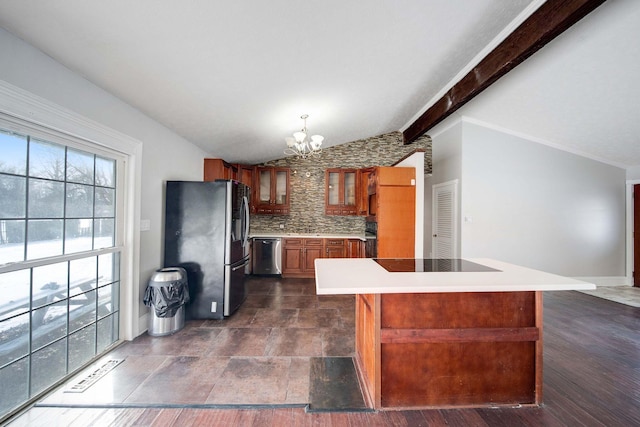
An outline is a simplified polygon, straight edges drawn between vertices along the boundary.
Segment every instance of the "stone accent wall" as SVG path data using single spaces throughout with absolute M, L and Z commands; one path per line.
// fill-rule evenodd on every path
M 355 234 L 364 233 L 365 218 L 360 216 L 336 216 L 324 214 L 325 170 L 329 168 L 362 168 L 372 166 L 391 166 L 418 149 L 425 149 L 425 174 L 431 173 L 431 139 L 427 136 L 421 137 L 412 144 L 403 145 L 401 132 L 394 132 L 323 149 L 320 157 L 302 160 L 291 156 L 261 164 L 267 166 L 289 167 L 291 171 L 290 215 L 251 215 L 251 232 L 280 233 L 344 233 Z M 280 229 L 280 224 L 284 224 L 284 229 Z

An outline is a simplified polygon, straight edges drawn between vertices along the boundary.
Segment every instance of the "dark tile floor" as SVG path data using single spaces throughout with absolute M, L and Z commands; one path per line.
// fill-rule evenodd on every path
M 173 335 L 164 337 L 152 337 L 145 334 L 118 347 L 104 358 L 125 359 L 119 365 L 82 393 L 66 393 L 66 386 L 46 397 L 40 404 L 86 405 L 113 404 L 234 404 L 248 405 L 281 404 L 291 405 L 308 404 L 311 362 L 313 357 L 354 356 L 354 296 L 317 296 L 313 279 L 285 279 L 266 277 L 251 277 L 248 282 L 249 294 L 245 302 L 235 314 L 223 320 L 199 320 L 186 322 L 185 328 Z M 70 386 L 87 375 L 88 370 L 68 381 Z

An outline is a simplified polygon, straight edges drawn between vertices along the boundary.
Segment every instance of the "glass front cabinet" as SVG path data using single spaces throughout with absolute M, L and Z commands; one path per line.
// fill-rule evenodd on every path
M 257 167 L 255 175 L 254 205 L 256 214 L 288 215 L 290 210 L 290 168 L 266 167 Z
M 357 169 L 347 169 L 337 168 L 335 169 L 327 169 L 325 173 L 325 215 L 357 215 Z

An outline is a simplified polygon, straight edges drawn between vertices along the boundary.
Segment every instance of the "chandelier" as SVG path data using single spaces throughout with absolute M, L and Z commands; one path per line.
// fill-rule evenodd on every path
M 287 148 L 283 151 L 285 155 L 294 156 L 304 159 L 314 156 L 320 155 L 321 151 L 321 147 L 324 137 L 320 135 L 313 135 L 307 140 L 307 133 L 306 120 L 309 116 L 307 114 L 303 114 L 301 118 L 304 122 L 303 128 L 299 131 L 294 133 L 292 137 L 286 137 L 285 140 L 287 144 Z

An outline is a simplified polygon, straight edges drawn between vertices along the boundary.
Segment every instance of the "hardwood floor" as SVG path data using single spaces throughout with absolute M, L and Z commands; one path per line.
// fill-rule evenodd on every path
M 326 426 L 586 426 L 640 426 L 640 309 L 575 292 L 545 292 L 544 353 L 544 404 L 540 407 L 463 409 L 407 411 L 306 413 L 304 408 L 299 406 L 234 409 L 183 407 L 121 407 L 33 407 L 10 424 L 11 427 L 64 425 L 73 426 L 99 425 L 120 426 L 301 426 L 309 425 Z M 298 308 L 294 321 L 311 322 L 311 318 L 301 314 Z M 288 287 L 301 281 L 292 279 L 281 281 Z M 296 304 L 303 304 L 299 298 Z

